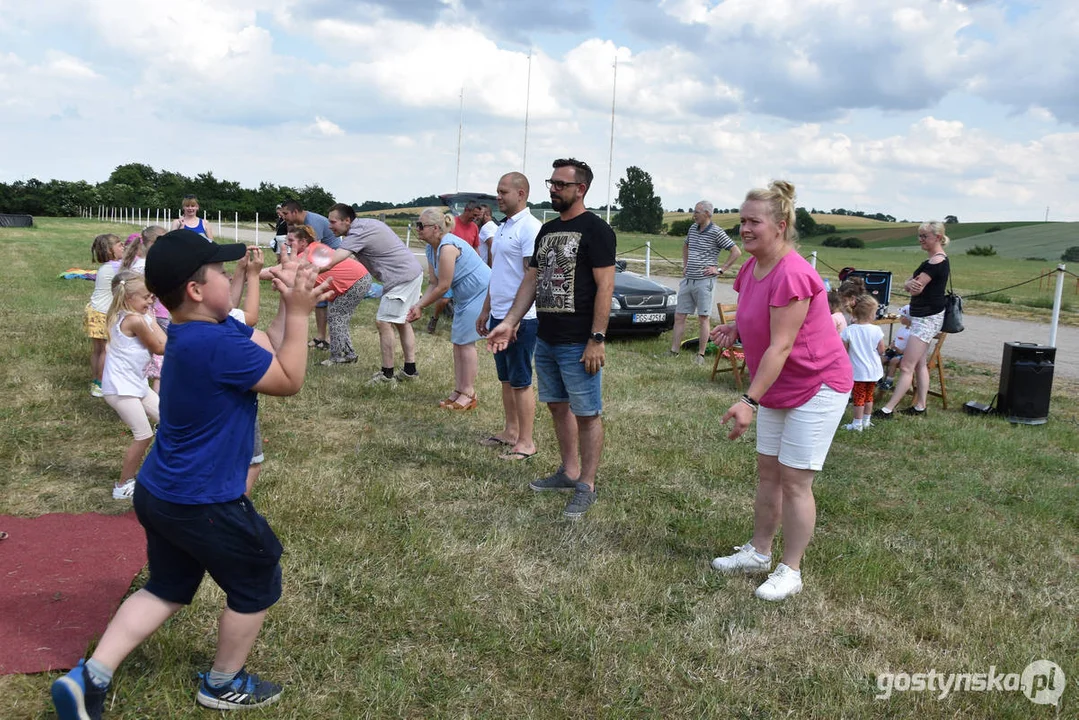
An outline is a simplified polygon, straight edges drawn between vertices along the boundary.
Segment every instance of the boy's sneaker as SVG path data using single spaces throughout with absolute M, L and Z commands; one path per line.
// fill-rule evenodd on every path
M 54 681 L 51 687 L 51 695 L 59 720 L 101 720 L 107 690 L 98 688 L 92 683 L 86 673 L 83 660 L 79 660 L 78 664 L 65 675 Z
M 857 424 L 853 422 L 852 423 L 846 424 L 842 426 L 844 430 L 851 431 L 861 432 L 863 429 L 863 425 L 859 423 Z
M 569 491 L 575 489 L 577 482 L 569 478 L 565 473 L 564 468 L 560 467 L 556 472 L 546 477 L 537 479 L 529 483 L 529 488 L 536 492 L 553 491 Z
M 121 485 L 114 485 L 112 496 L 114 500 L 127 500 L 132 499 L 136 483 L 136 478 L 130 478 Z
M 886 390 L 890 390 L 894 389 L 894 381 L 891 379 L 883 379 L 880 384 L 881 389 Z
M 91 396 L 96 398 L 100 398 L 104 396 L 100 381 L 95 380 L 91 382 L 90 388 L 90 392 Z
M 575 491 L 573 496 L 565 508 L 563 514 L 567 519 L 576 520 L 582 517 L 588 510 L 595 501 L 597 497 L 597 493 L 585 483 L 578 481 L 575 485 Z
M 769 572 L 771 565 L 771 557 L 758 553 L 750 542 L 741 547 L 735 546 L 736 551 L 733 555 L 717 557 L 712 560 L 711 565 L 715 570 L 725 573 L 733 573 L 742 572 L 748 574 Z
M 756 589 L 755 596 L 761 599 L 771 601 L 780 601 L 801 591 L 803 587 L 800 571 L 794 570 L 781 562 L 763 584 Z
M 394 374 L 395 379 L 399 381 L 409 381 L 414 380 L 419 378 L 420 376 L 418 369 L 413 373 L 407 373 L 403 369 Z
M 365 383 L 369 386 L 385 385 L 396 386 L 397 382 L 396 377 L 387 377 L 379 370 Z
M 273 682 L 262 680 L 256 675 L 248 673 L 242 668 L 238 675 L 230 682 L 220 688 L 214 688 L 208 685 L 205 673 L 199 673 L 200 683 L 197 698 L 198 704 L 208 708 L 220 710 L 240 710 L 272 704 L 280 698 L 282 691 L 281 686 Z

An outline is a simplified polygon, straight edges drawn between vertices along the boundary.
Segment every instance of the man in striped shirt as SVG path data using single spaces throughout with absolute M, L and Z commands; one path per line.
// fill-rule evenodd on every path
M 675 356 L 679 354 L 687 317 L 691 313 L 697 313 L 700 326 L 698 351 L 694 361 L 698 365 L 703 364 L 710 328 L 710 323 L 715 277 L 724 274 L 739 258 L 741 250 L 724 231 L 712 222 L 713 205 L 705 200 L 696 204 L 693 214 L 694 223 L 690 226 L 683 248 L 683 277 L 680 283 L 670 355 Z M 730 255 L 724 266 L 719 266 L 718 259 L 720 250 L 730 250 Z

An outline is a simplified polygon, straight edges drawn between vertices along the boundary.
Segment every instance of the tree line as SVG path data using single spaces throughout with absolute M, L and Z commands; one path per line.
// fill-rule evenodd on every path
M 44 182 L 35 178 L 10 184 L 0 183 L 0 212 L 41 216 L 76 216 L 80 207 L 171 208 L 178 213 L 184 195 L 194 195 L 199 199 L 200 209 L 213 218 L 218 212 L 232 219 L 237 212 L 243 220 L 253 220 L 257 212 L 262 218 L 271 217 L 277 204 L 286 199 L 295 199 L 305 207 L 321 213 L 337 201 L 331 194 L 318 185 L 309 185 L 299 188 L 263 182 L 256 188 L 244 188 L 237 182 L 218 179 L 210 171 L 190 177 L 168 170 L 159 171 L 143 163 L 130 163 L 116 167 L 106 181 L 95 184 L 84 181 L 51 180 Z

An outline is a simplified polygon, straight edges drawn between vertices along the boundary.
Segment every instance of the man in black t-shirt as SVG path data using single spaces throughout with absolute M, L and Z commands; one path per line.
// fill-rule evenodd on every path
M 503 321 L 488 333 L 488 349 L 499 352 L 514 339 L 519 320 L 535 301 L 539 323 L 535 359 L 540 401 L 547 403 L 553 419 L 561 453 L 561 466 L 555 473 L 529 483 L 534 491 L 574 491 L 563 513 L 569 519 L 579 519 L 596 499 L 595 478 L 603 447 L 602 402 L 602 369 L 605 359 L 605 337 L 614 285 L 616 237 L 609 225 L 585 208 L 584 199 L 594 175 L 588 165 L 572 158 L 553 162 L 554 172 L 547 182 L 553 207 L 561 215 L 543 225 L 535 241 L 534 253 L 513 305 Z

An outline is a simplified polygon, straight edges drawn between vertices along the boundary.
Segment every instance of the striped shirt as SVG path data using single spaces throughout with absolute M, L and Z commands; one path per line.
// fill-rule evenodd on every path
M 704 279 L 703 268 L 718 265 L 718 255 L 720 251 L 734 247 L 734 243 L 724 231 L 712 222 L 707 225 L 702 231 L 696 222 L 691 225 L 685 241 L 688 250 L 684 276 L 688 279 Z

